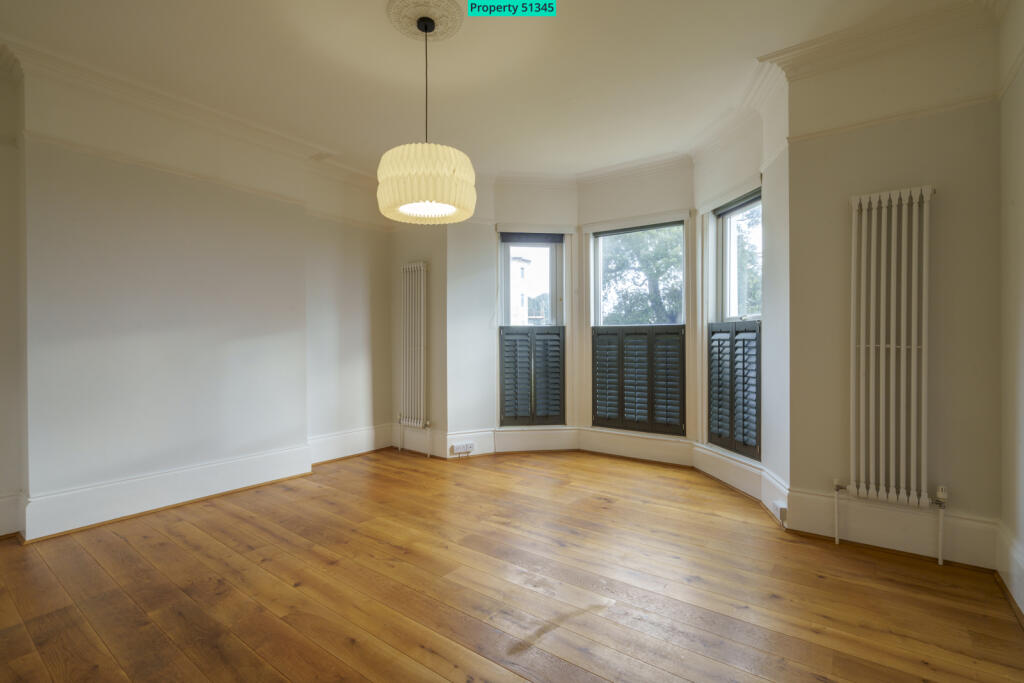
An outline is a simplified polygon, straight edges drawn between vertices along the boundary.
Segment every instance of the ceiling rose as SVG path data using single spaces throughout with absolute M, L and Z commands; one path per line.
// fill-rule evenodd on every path
M 434 43 L 448 39 L 457 33 L 462 24 L 465 8 L 455 0 L 389 0 L 387 10 L 390 21 L 399 32 L 418 41 L 423 41 L 423 34 L 417 27 L 417 20 L 421 17 L 431 17 L 436 25 L 430 36 L 430 41 Z

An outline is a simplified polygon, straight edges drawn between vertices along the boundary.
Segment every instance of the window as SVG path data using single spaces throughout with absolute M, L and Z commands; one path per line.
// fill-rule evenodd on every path
M 711 242 L 714 256 L 712 270 L 718 274 L 711 277 L 714 300 L 710 310 L 717 321 L 708 324 L 708 402 L 709 442 L 760 461 L 761 371 L 761 332 L 763 259 L 762 205 L 759 189 L 715 211 L 716 223 Z
M 499 333 L 500 393 L 500 424 L 504 426 L 565 424 L 564 396 L 565 332 L 563 325 L 562 276 L 562 235 L 501 233 L 501 325 Z
M 596 234 L 595 240 L 595 324 L 601 326 L 620 325 L 680 324 L 684 323 L 684 231 L 682 222 Z
M 685 435 L 684 328 L 684 256 L 685 234 L 683 223 L 672 223 L 596 234 L 594 238 L 594 326 L 592 330 L 593 425 L 650 432 Z
M 759 190 L 756 195 L 740 198 L 738 206 L 731 205 L 717 211 L 718 233 L 716 237 L 720 277 L 718 285 L 719 297 L 718 316 L 720 320 L 759 318 L 762 311 L 763 255 L 762 208 Z
M 502 325 L 527 326 L 562 325 L 562 289 L 561 285 L 562 235 L 501 233 Z

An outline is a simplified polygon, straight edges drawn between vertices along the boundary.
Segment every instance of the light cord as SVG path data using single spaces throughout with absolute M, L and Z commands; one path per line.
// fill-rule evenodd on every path
M 429 33 L 424 32 L 424 44 L 425 66 L 425 104 L 424 108 L 425 118 L 425 142 L 429 142 L 429 67 L 428 44 L 428 39 Z

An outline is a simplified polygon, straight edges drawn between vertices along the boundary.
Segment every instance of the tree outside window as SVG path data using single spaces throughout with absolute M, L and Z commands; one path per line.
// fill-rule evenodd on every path
M 763 263 L 762 230 L 762 204 L 758 202 L 727 216 L 727 249 L 726 316 L 730 318 L 740 318 L 759 315 L 762 309 Z
M 598 325 L 634 325 L 679 324 L 684 323 L 684 232 L 682 223 L 597 236 L 599 290 Z

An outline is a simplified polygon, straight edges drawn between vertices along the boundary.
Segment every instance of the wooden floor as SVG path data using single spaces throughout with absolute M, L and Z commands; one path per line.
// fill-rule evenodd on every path
M 694 470 L 580 453 L 508 454 L 448 462 L 386 451 L 316 467 L 312 475 L 122 521 L 25 546 L 0 540 L 0 678 L 170 681 L 351 680 L 600 680 L 783 681 L 1024 680 L 1024 634 L 991 573 L 786 533 L 754 502 Z

